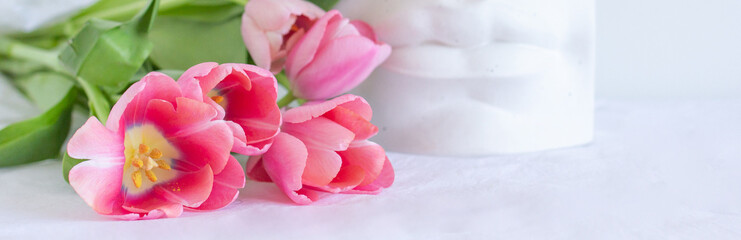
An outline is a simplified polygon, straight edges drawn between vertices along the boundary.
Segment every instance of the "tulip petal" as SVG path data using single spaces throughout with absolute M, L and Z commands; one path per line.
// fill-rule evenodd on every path
M 241 31 L 244 43 L 248 50 L 251 58 L 252 58 L 256 65 L 268 69 L 271 67 L 270 43 L 266 33 L 258 27 L 254 19 L 245 12 L 242 18 L 242 29 Z
M 354 113 L 359 115 L 367 121 L 371 121 L 372 117 L 372 109 L 368 102 L 363 98 L 355 95 L 347 94 L 337 98 L 341 98 L 347 96 L 348 96 L 349 101 L 338 100 L 339 104 L 338 105 L 351 111 Z
M 339 151 L 346 150 L 349 146 L 355 136 L 350 130 L 324 117 L 318 117 L 305 122 L 295 124 L 293 123 L 284 123 L 283 131 L 292 135 L 299 139 L 307 145 L 310 145 L 317 148 L 322 148 L 330 150 Z
M 345 151 L 338 152 L 344 162 L 349 163 L 347 164 L 358 166 L 365 170 L 365 178 L 360 185 L 367 185 L 372 183 L 381 173 L 386 157 L 384 149 L 380 145 L 366 140 L 367 141 L 359 141 L 353 142 L 349 148 Z
M 128 106 L 134 99 L 146 86 L 146 82 L 141 80 L 131 85 L 120 97 L 118 101 L 115 103 L 110 112 L 108 118 L 106 122 L 106 127 L 112 131 L 118 131 L 123 129 L 122 121 L 122 117 L 124 113 Z
M 335 151 L 314 147 L 307 145 L 308 157 L 307 155 L 306 165 L 302 177 L 303 184 L 310 186 L 318 187 L 325 186 L 331 182 L 337 175 L 342 165 L 342 158 Z
M 263 155 L 262 163 L 266 172 L 281 190 L 293 201 L 299 204 L 308 204 L 313 201 L 306 195 L 300 193 L 303 187 L 301 179 L 302 174 L 306 165 L 306 160 L 308 153 L 304 144 L 297 138 L 286 133 L 281 132 L 276 137 L 271 149 Z
M 324 114 L 323 117 L 333 121 L 355 133 L 355 140 L 364 140 L 369 138 L 373 136 L 378 133 L 378 128 L 360 115 L 354 112 L 347 108 L 341 106 L 337 106 L 336 108 Z
M 180 159 L 175 159 L 173 168 L 184 171 L 196 171 L 206 165 L 210 165 L 214 173 L 218 174 L 223 170 L 230 156 L 230 151 L 232 147 L 234 138 L 232 132 L 223 120 L 212 121 L 186 130 L 179 131 L 176 135 L 166 136 L 169 142 L 176 146 L 180 151 Z
M 224 170 L 220 173 L 214 176 L 214 180 L 213 188 L 207 200 L 195 209 L 198 210 L 212 210 L 221 208 L 229 204 L 235 200 L 239 193 L 239 189 L 243 188 L 245 184 L 245 173 L 236 158 L 230 156 L 229 160 Z
M 317 52 L 311 63 L 294 75 L 292 83 L 293 91 L 297 97 L 307 99 L 327 99 L 346 92 L 355 87 L 367 78 L 376 66 L 375 62 L 377 57 L 376 55 L 380 53 L 379 48 L 373 41 L 358 35 L 351 35 L 335 39 L 323 46 L 321 51 Z
M 214 119 L 223 119 L 225 115 L 224 110 L 219 104 L 215 103 L 212 99 L 205 97 L 228 73 L 225 69 L 219 68 L 217 63 L 205 62 L 194 66 L 190 68 L 179 78 L 177 82 L 183 90 L 184 96 L 196 100 L 206 102 L 215 109 L 216 109 L 217 115 Z
M 195 208 L 199 206 L 208 199 L 212 189 L 214 180 L 214 174 L 210 166 L 206 166 L 199 171 L 191 172 L 180 172 L 180 175 L 172 181 L 160 184 L 154 186 L 153 191 L 156 194 L 165 198 L 170 202 L 179 203 L 187 207 Z
M 273 139 L 262 142 L 255 144 L 246 145 L 246 139 L 245 134 L 243 128 L 239 125 L 235 123 L 230 121 L 225 121 L 232 131 L 234 138 L 234 143 L 231 151 L 239 153 L 244 155 L 251 156 L 263 154 L 269 147 Z
M 395 176 L 394 170 L 388 158 L 386 158 L 383 167 L 383 169 L 378 177 L 374 182 L 368 185 L 362 185 L 350 190 L 343 193 L 356 194 L 376 194 L 380 192 L 384 188 L 388 188 L 393 184 Z
M 272 182 L 263 165 L 262 160 L 262 155 L 254 156 L 250 157 L 245 166 L 246 174 L 250 179 L 261 182 Z
M 107 161 L 113 160 L 114 161 L 124 158 L 124 152 L 123 137 L 113 132 L 105 127 L 94 117 L 90 117 L 84 125 L 78 129 L 70 139 L 67 145 L 67 152 L 71 157 L 81 159 L 91 159 Z
M 161 207 L 153 211 L 161 211 L 164 215 L 165 216 L 170 218 L 177 217 L 181 215 L 183 211 L 183 205 L 179 204 L 170 204 Z M 151 216 L 152 212 L 150 212 Z
M 271 30 L 275 30 L 279 29 L 288 23 L 290 24 L 291 11 L 285 7 L 285 1 L 249 1 L 245 6 L 245 16 L 248 16 L 256 21 L 258 27 L 262 29 Z
M 196 65 L 188 69 L 178 78 L 177 82 L 181 88 L 184 97 L 186 97 L 200 101 L 203 101 L 204 92 L 199 79 L 207 76 L 212 70 L 218 66 L 218 63 L 212 62 L 205 62 Z
M 123 207 L 131 212 L 143 214 L 168 206 L 174 203 L 194 208 L 197 207 L 207 199 L 213 186 L 213 172 L 209 166 L 207 166 L 197 171 L 189 172 L 179 171 L 177 177 L 170 181 L 157 184 L 151 190 L 141 194 L 127 194 L 124 198 Z
M 181 215 L 183 211 L 183 206 L 180 204 L 164 204 L 158 208 L 150 211 L 133 207 L 123 207 L 133 213 L 117 216 L 117 218 L 125 220 L 139 220 L 156 219 L 164 217 L 168 217 L 170 218 L 177 217 Z
M 301 106 L 287 110 L 283 115 L 284 122 L 293 123 L 301 123 L 323 115 L 339 106 L 341 106 L 359 115 L 368 121 L 370 121 L 372 114 L 371 108 L 367 101 L 361 97 L 351 94 L 347 94 L 325 101 L 320 101 L 308 102 Z
M 121 97 L 117 103 L 113 107 L 106 123 L 107 128 L 113 131 L 118 131 L 122 132 L 124 126 L 129 126 L 141 123 L 144 117 L 146 107 L 150 100 L 154 99 L 158 99 L 174 103 L 177 97 L 183 96 L 180 88 L 174 80 L 168 76 L 164 74 L 156 72 L 151 72 L 139 81 L 131 86 Z
M 316 54 L 325 36 L 325 32 L 327 31 L 327 26 L 331 20 L 335 20 L 342 17 L 338 10 L 331 10 L 317 20 L 314 24 L 304 36 L 303 38 L 296 43 L 286 59 L 286 73 L 289 79 L 294 79 L 309 63 L 313 61 Z
M 377 43 L 379 43 L 377 36 L 374 31 L 372 27 L 366 23 L 362 21 L 356 20 L 349 21 L 351 25 L 352 24 L 361 36 L 365 37 Z
M 198 128 L 210 122 L 217 114 L 216 110 L 207 104 L 190 98 L 178 97 L 176 100 L 177 109 L 169 102 L 162 100 L 151 100 L 148 105 L 145 116 L 146 121 L 155 124 L 166 136 L 175 135 L 182 131 L 186 132 L 193 128 Z
M 84 201 L 97 212 L 101 214 L 112 215 L 117 215 L 127 213 L 121 206 L 123 201 L 121 189 L 122 181 L 123 167 L 125 160 L 123 157 L 116 159 L 109 159 L 105 161 L 94 159 L 87 161 L 81 163 L 72 168 L 69 174 L 69 181 L 71 186 Z
M 275 136 L 280 131 L 281 117 L 280 110 L 276 103 L 277 97 L 277 84 L 275 79 L 269 71 L 254 66 L 242 64 L 224 64 L 220 67 L 232 69 L 232 76 L 241 76 L 239 80 L 225 79 L 218 85 L 235 85 L 238 80 L 243 87 L 233 87 L 223 90 L 223 95 L 227 99 L 225 119 L 236 123 L 243 127 L 245 135 L 245 143 L 248 144 L 263 142 Z
M 356 165 L 344 164 L 340 170 L 337 176 L 326 186 L 321 188 L 322 190 L 334 193 L 344 192 L 352 189 L 361 184 L 366 177 L 366 172 L 361 167 Z

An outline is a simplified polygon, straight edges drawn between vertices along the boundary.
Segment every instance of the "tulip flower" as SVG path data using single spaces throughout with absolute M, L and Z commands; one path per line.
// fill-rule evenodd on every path
M 247 175 L 258 181 L 272 181 L 294 202 L 300 204 L 308 204 L 314 201 L 323 193 L 357 193 L 376 194 L 393 183 L 394 171 L 381 145 L 366 140 L 377 133 L 377 127 L 370 123 L 372 112 L 367 102 L 359 96 L 345 95 L 337 98 L 319 103 L 308 103 L 303 106 L 287 110 L 284 114 L 284 123 L 281 133 L 277 135 L 272 147 L 263 155 L 250 158 L 247 164 Z
M 256 155 L 264 153 L 271 145 L 273 137 L 277 135 L 280 129 L 281 119 L 281 111 L 276 103 L 277 95 L 277 84 L 273 75 L 268 71 L 253 65 L 241 64 L 219 64 L 211 62 L 199 64 L 190 68 L 179 78 L 178 83 L 187 97 L 208 103 L 216 109 L 218 113 L 215 119 L 224 119 L 230 127 L 234 135 L 234 143 L 232 151 L 246 155 Z
M 287 54 L 294 45 L 306 32 L 311 26 L 315 20 L 326 13 L 322 10 L 308 1 L 298 0 L 251 0 L 245 6 L 245 10 L 242 19 L 241 31 L 245 44 L 257 66 L 268 69 L 274 73 L 280 72 L 283 67 Z
M 73 167 L 69 174 L 69 182 L 82 199 L 98 213 L 132 219 L 145 218 L 176 217 L 182 213 L 183 208 L 201 210 L 216 209 L 231 203 L 236 197 L 245 180 L 240 164 L 229 154 L 233 143 L 233 135 L 225 120 L 215 120 L 218 113 L 216 109 L 204 102 L 185 97 L 177 83 L 166 75 L 154 72 L 149 74 L 129 88 L 113 107 L 105 126 L 92 116 L 72 137 L 67 146 L 68 155 L 80 159 L 90 159 Z
M 308 32 L 293 46 L 286 60 L 285 68 L 287 76 L 291 83 L 293 94 L 297 97 L 310 100 L 324 100 L 346 92 L 355 87 L 368 77 L 372 71 L 388 57 L 391 51 L 390 46 L 379 41 L 371 27 L 362 21 L 351 21 L 345 18 L 336 10 L 331 10 L 315 22 Z

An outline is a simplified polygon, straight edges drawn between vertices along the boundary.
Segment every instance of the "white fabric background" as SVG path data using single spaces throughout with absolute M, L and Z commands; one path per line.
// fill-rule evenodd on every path
M 249 182 L 236 202 L 222 210 L 199 213 L 187 212 L 180 218 L 129 222 L 117 221 L 95 214 L 62 179 L 60 162 L 52 160 L 21 166 L 0 169 L 0 239 L 82 238 L 87 239 L 185 238 L 306 239 L 526 239 L 741 239 L 741 99 L 731 100 L 631 101 L 597 101 L 595 142 L 587 146 L 538 153 L 474 158 L 453 158 L 418 156 L 389 153 L 397 178 L 394 185 L 379 195 L 338 195 L 326 198 L 310 206 L 294 206 L 271 184 Z M 612 61 L 603 61 L 598 69 L 598 96 L 634 97 L 671 96 L 688 93 L 685 97 L 718 95 L 728 97 L 738 93 L 737 75 L 732 75 L 736 68 L 717 68 L 701 87 L 695 73 L 711 68 L 706 64 L 677 80 L 666 74 L 671 67 L 685 71 L 702 59 L 694 58 L 661 62 L 661 58 L 642 57 L 656 62 L 639 62 L 644 68 L 617 67 L 628 62 L 610 56 L 625 56 L 637 51 L 647 51 L 639 41 L 626 50 L 614 44 L 614 50 L 600 48 L 600 58 Z M 0 126 L 34 115 L 33 109 L 4 81 L 0 81 Z M 636 7 L 627 1 L 623 7 L 598 3 L 598 18 Z M 709 16 L 721 16 L 733 9 L 714 1 L 721 14 L 701 8 Z M 713 43 L 697 37 L 686 41 L 692 44 L 684 49 Z M 38 4 L 44 1 L 3 1 L 0 5 L 26 3 Z M 646 29 L 657 25 L 629 24 L 627 29 Z M 4 23 L 13 23 L 16 15 L 0 14 Z M 620 36 L 631 36 L 631 30 L 620 33 L 604 28 L 599 32 L 611 31 Z M 662 79 L 634 78 L 654 74 Z M 601 19 L 600 24 L 618 24 Z M 10 8 L 0 7 L 1 14 Z M 655 14 L 635 16 L 649 18 Z M 731 25 L 738 21 L 722 21 Z M 658 70 L 648 66 L 662 66 Z

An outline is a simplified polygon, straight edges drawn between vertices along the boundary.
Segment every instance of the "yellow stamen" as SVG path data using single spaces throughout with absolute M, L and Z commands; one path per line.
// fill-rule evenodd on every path
M 163 160 L 158 160 L 157 163 L 159 168 L 166 170 L 170 170 L 171 168 L 169 164 L 168 164 Z
M 137 158 L 136 158 L 132 161 L 132 165 L 137 168 L 139 168 L 143 167 L 144 163 L 141 159 Z
M 157 167 L 157 163 L 150 157 L 147 157 L 147 159 L 145 164 L 146 166 L 142 169 L 146 170 L 150 170 L 155 167 Z
M 131 177 L 133 182 L 136 187 L 136 188 L 140 188 L 142 184 L 142 176 L 141 171 L 136 171 L 132 173 Z
M 219 103 L 221 103 L 224 99 L 224 97 L 222 96 L 218 96 L 219 95 L 215 96 L 212 96 L 211 98 L 214 102 Z
M 149 155 L 151 158 L 156 159 L 160 158 L 164 155 L 163 154 L 159 149 L 155 148 L 154 148 Z
M 139 152 L 140 154 L 144 154 L 148 152 L 149 152 L 150 149 L 149 146 L 148 146 L 144 144 L 139 144 Z
M 157 180 L 157 178 L 153 171 L 149 170 L 146 170 L 145 172 L 148 179 L 152 182 L 156 182 Z
M 296 25 L 292 25 L 291 28 L 292 31 L 298 31 L 299 29 Z

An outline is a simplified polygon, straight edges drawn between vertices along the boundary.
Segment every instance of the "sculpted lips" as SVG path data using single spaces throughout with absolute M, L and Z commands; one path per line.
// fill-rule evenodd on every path
M 538 11 L 552 6 L 531 6 L 526 2 L 469 1 L 465 3 L 449 5 L 443 5 L 424 2 L 418 3 L 421 7 L 408 11 L 390 13 L 391 17 L 370 21 L 378 30 L 379 37 L 393 46 L 394 52 L 382 66 L 388 70 L 404 74 L 432 79 L 443 78 L 491 77 L 498 78 L 524 76 L 537 74 L 549 65 L 557 64 L 563 57 L 559 50 L 566 36 L 563 21 L 564 17 L 546 13 L 555 11 Z

